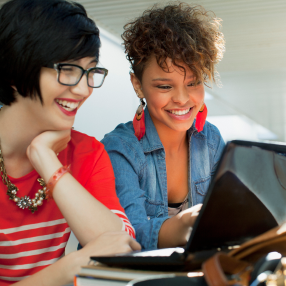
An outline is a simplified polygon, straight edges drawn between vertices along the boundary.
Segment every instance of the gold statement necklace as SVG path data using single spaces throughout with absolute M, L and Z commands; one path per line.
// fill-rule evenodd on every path
M 27 208 L 33 213 L 38 210 L 38 206 L 41 206 L 46 198 L 45 192 L 46 188 L 46 184 L 42 178 L 37 179 L 42 188 L 42 189 L 37 190 L 39 191 L 35 194 L 35 199 L 30 199 L 30 197 L 28 196 L 21 197 L 21 198 L 16 195 L 19 190 L 14 184 L 13 185 L 7 175 L 4 163 L 4 161 L 2 153 L 1 142 L 0 144 L 0 168 L 2 180 L 4 184 L 8 187 L 7 194 L 9 196 L 9 200 L 13 200 L 17 205 L 20 209 L 25 209 Z

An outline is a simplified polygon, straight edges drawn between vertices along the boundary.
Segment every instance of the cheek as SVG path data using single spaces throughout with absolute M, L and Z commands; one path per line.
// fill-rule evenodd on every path
M 90 91 L 88 96 L 83 99 L 79 105 L 77 109 L 79 109 L 90 96 L 92 94 L 93 90 L 93 88 L 89 88 L 89 92 Z
M 167 105 L 167 104 L 169 100 L 168 96 L 166 94 L 151 92 L 153 93 L 146 93 L 145 96 L 146 101 L 149 108 L 156 109 L 160 109 Z
M 202 104 L 204 101 L 205 94 L 203 85 L 202 87 L 201 87 L 194 92 L 191 96 L 192 100 L 198 104 Z

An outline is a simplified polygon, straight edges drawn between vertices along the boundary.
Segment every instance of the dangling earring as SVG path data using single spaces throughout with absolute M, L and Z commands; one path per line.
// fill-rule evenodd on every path
M 145 120 L 144 109 L 145 103 L 143 99 L 144 98 L 140 98 L 140 104 L 137 110 L 133 120 L 133 125 L 135 133 L 135 136 L 138 138 L 139 142 L 144 135 L 145 133 Z M 136 93 L 138 97 L 140 96 L 138 95 L 140 94 Z
M 206 120 L 207 114 L 207 108 L 205 104 L 205 102 L 199 111 L 196 117 L 196 121 L 195 126 L 198 132 L 201 132 L 202 131 Z

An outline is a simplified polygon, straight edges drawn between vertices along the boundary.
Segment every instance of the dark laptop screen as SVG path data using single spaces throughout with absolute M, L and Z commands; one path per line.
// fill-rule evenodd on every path
M 286 149 L 285 145 L 280 145 L 257 143 L 246 141 L 231 141 L 226 147 L 223 155 L 206 197 L 200 214 L 196 222 L 190 239 L 186 247 L 187 252 L 193 252 L 218 248 L 227 248 L 230 246 L 239 245 L 248 240 L 280 224 L 286 220 L 286 157 L 282 154 L 286 153 Z

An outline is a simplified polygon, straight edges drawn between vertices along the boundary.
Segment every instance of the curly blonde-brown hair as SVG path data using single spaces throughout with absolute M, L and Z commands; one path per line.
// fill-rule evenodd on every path
M 141 82 L 143 71 L 151 56 L 155 55 L 158 65 L 165 71 L 169 72 L 166 63 L 166 59 L 170 58 L 173 64 L 186 72 L 184 67 L 179 62 L 185 63 L 191 70 L 196 78 L 196 83 L 216 80 L 216 73 L 215 64 L 222 59 L 225 48 L 224 36 L 220 30 L 221 24 L 221 19 L 215 18 L 214 12 L 207 12 L 202 6 L 191 6 L 185 3 L 171 4 L 161 8 L 155 5 L 150 9 L 144 11 L 142 15 L 124 26 L 125 31 L 122 35 L 125 47 L 125 52 L 135 75 Z

